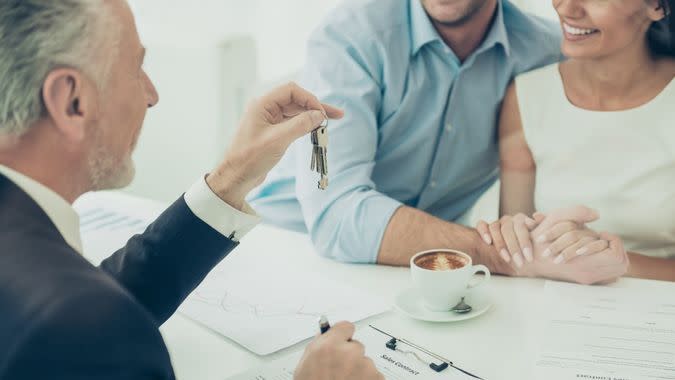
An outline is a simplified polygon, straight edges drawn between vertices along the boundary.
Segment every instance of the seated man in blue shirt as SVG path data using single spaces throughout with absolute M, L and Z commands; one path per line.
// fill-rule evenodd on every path
M 311 145 L 307 138 L 295 144 L 251 200 L 258 212 L 270 223 L 300 231 L 308 231 L 319 253 L 341 261 L 405 266 L 416 252 L 445 247 L 463 250 L 496 272 L 512 274 L 512 268 L 500 264 L 492 247 L 484 243 L 475 230 L 451 223 L 464 214 L 495 181 L 498 175 L 497 121 L 499 108 L 507 86 L 515 75 L 560 60 L 560 31 L 557 25 L 525 14 L 507 0 L 361 0 L 346 2 L 333 12 L 313 34 L 309 42 L 307 63 L 301 83 L 324 101 L 344 107 L 346 118 L 329 125 L 328 163 L 330 183 L 326 191 L 317 190 L 316 175 L 309 170 Z

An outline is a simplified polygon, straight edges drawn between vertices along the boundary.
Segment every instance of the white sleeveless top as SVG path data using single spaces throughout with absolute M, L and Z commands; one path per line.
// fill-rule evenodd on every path
M 627 250 L 642 253 L 654 257 L 675 258 L 675 79 L 651 102 L 637 108 L 613 112 L 588 111 L 575 106 L 566 98 L 558 63 L 516 77 L 516 87 L 525 136 L 536 163 L 535 208 L 543 213 L 558 208 L 582 204 L 599 211 L 600 220 L 591 224 L 591 228 L 619 235 L 623 240 Z

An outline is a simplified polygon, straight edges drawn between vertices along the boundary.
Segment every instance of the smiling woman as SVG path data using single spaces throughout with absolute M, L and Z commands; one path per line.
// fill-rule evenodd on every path
M 565 38 L 562 46 L 563 53 L 569 57 L 597 57 L 610 55 L 620 51 L 626 51 L 627 46 L 640 49 L 646 47 L 656 56 L 673 56 L 675 53 L 673 45 L 673 23 L 671 13 L 674 0 L 633 0 L 611 1 L 583 0 L 553 0 L 553 5 L 558 13 L 562 26 Z M 648 43 L 644 44 L 646 38 Z
M 489 225 L 480 224 L 481 233 L 489 234 L 504 260 L 522 268 L 525 256 L 538 273 L 547 272 L 550 277 L 566 280 L 581 279 L 582 283 L 606 282 L 625 274 L 636 277 L 675 281 L 675 191 L 672 186 L 675 169 L 675 109 L 675 56 L 673 18 L 673 0 L 553 0 L 564 34 L 562 49 L 568 60 L 517 77 L 504 99 L 500 122 L 501 190 L 501 220 Z M 589 220 L 568 220 L 552 228 L 543 220 L 544 232 L 525 216 L 537 211 L 555 215 L 560 207 L 574 210 L 573 205 L 587 205 L 596 211 Z M 532 261 L 532 249 L 542 253 Z M 608 231 L 614 235 L 595 231 Z

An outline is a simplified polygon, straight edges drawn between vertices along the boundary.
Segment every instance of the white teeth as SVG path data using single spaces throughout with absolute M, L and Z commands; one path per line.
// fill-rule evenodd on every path
M 584 29 L 573 27 L 565 23 L 563 23 L 564 30 L 568 33 L 574 35 L 585 35 L 593 33 L 597 31 L 597 29 Z

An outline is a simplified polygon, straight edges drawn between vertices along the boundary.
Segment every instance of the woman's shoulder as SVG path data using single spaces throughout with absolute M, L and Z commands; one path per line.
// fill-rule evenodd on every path
M 517 98 L 519 104 L 521 109 L 525 108 L 532 111 L 538 103 L 540 106 L 546 100 L 555 93 L 561 86 L 561 79 L 559 71 L 559 63 L 555 63 L 518 75 L 515 79 L 510 88 L 513 97 Z
M 563 63 L 556 63 L 548 65 L 526 72 L 517 75 L 515 81 L 518 82 L 528 81 L 553 80 L 558 80 L 559 76 L 559 66 Z
M 526 103 L 537 99 L 541 100 L 541 95 L 551 93 L 552 90 L 558 88 L 561 82 L 559 70 L 559 63 L 555 63 L 521 74 L 516 77 L 512 86 L 514 86 L 514 91 L 521 102 Z
M 555 128 L 554 123 L 544 122 L 548 117 L 557 112 L 564 100 L 562 85 L 559 69 L 559 63 L 555 63 L 518 75 L 507 91 L 502 110 L 503 113 L 512 114 L 518 120 L 517 129 L 522 130 L 530 146 L 537 145 L 540 138 L 548 128 Z

